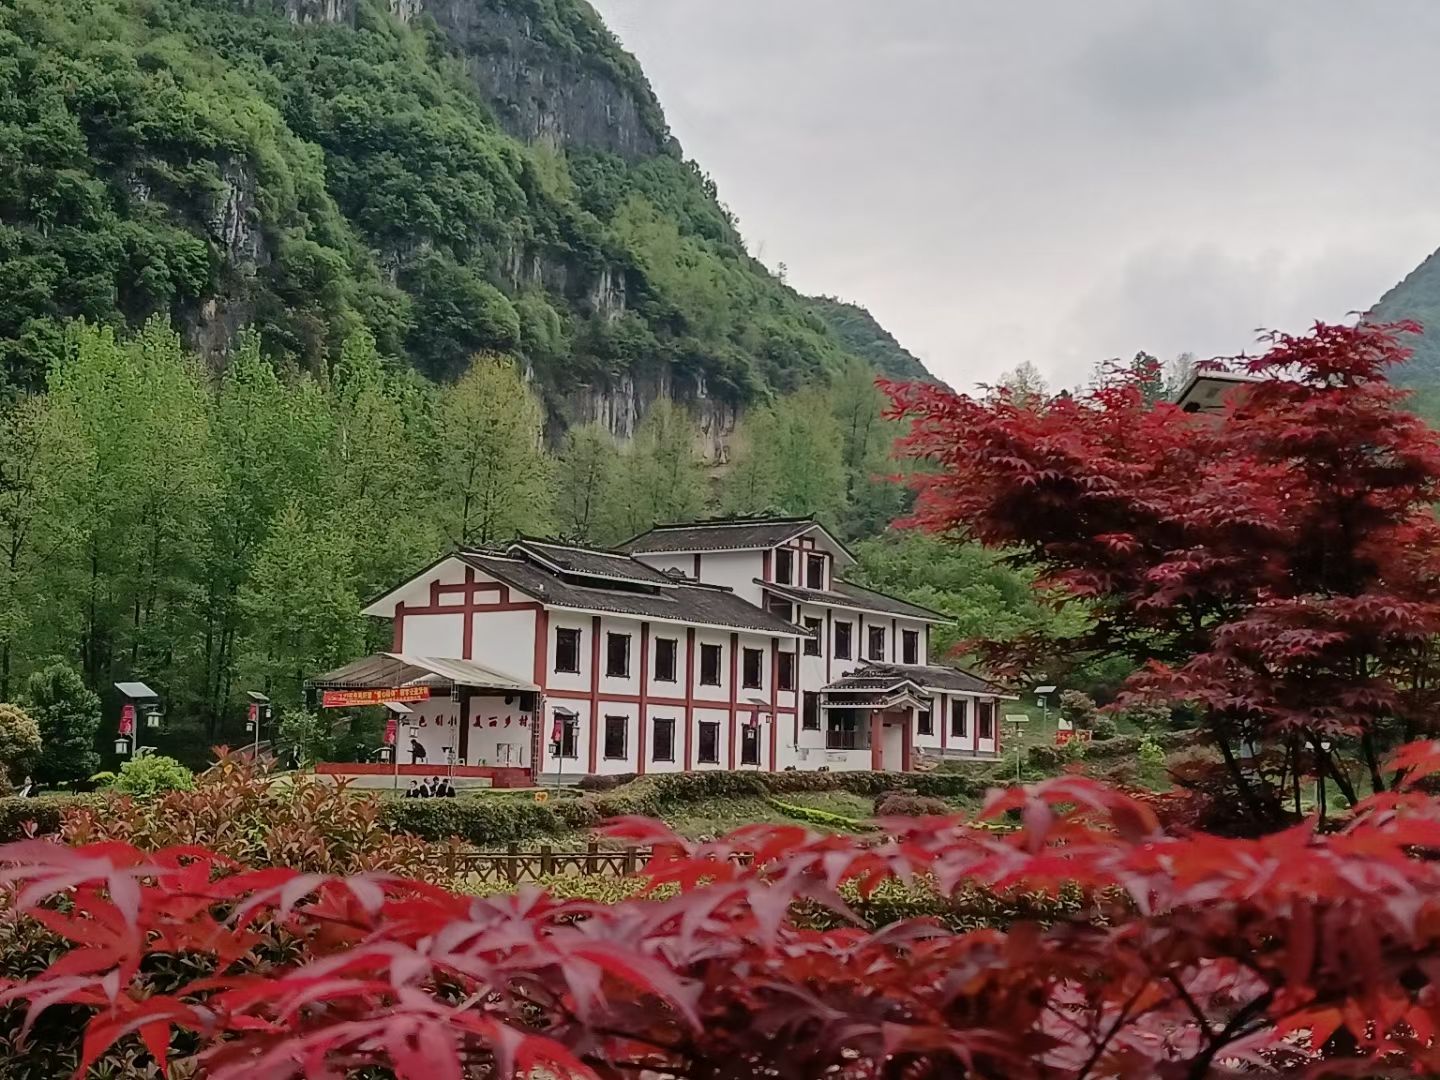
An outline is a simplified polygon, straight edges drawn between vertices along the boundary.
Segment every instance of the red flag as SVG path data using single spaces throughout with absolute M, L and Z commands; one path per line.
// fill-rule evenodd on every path
M 563 740 L 562 720 L 560 714 L 556 713 L 554 717 L 551 736 L 551 741 L 555 743 L 559 743 Z
M 119 735 L 132 735 L 135 729 L 136 709 L 134 703 L 126 703 L 122 708 L 119 726 Z
M 393 746 L 396 744 L 397 732 L 397 721 L 394 713 L 388 715 L 386 725 L 384 739 L 385 744 Z

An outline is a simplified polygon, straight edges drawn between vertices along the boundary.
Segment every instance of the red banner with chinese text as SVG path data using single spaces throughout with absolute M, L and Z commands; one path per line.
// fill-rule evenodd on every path
M 431 693 L 429 686 L 408 686 L 392 688 L 359 690 L 328 690 L 323 692 L 321 702 L 322 708 L 336 708 L 383 704 L 389 702 L 402 703 L 424 701 L 430 699 Z

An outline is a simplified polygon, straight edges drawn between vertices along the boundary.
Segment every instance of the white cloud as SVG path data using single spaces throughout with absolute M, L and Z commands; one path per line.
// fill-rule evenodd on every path
M 1252 345 L 1257 326 L 1292 329 L 1368 306 L 1440 242 L 1440 69 L 1429 54 L 1440 33 L 1440 3 L 1404 0 L 1360 7 L 1345 0 L 1048 0 L 1002 5 L 972 0 L 597 0 L 597 6 L 643 63 L 685 148 L 714 176 L 755 252 L 771 266 L 785 261 L 793 285 L 864 302 L 896 336 L 956 387 L 989 380 L 1026 358 L 1058 385 L 1080 382 L 1097 359 L 1136 352 L 1233 353 Z

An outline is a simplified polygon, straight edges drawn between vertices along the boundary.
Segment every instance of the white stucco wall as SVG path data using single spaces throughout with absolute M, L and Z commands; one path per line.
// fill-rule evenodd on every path
M 532 679 L 534 666 L 535 623 L 536 613 L 532 611 L 507 611 L 487 612 L 482 609 L 473 615 L 471 660 L 498 673 L 526 682 Z
M 401 651 L 410 655 L 458 659 L 462 657 L 463 632 L 464 619 L 463 614 L 405 615 Z

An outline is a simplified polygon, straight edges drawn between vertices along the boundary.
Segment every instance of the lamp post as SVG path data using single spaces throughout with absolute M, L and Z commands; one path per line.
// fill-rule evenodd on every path
M 1034 691 L 1036 695 L 1038 703 L 1042 709 L 1042 723 L 1048 732 L 1048 697 L 1056 692 L 1058 686 L 1052 685 L 1039 686 Z
M 157 735 L 163 722 L 163 716 L 158 695 L 143 682 L 118 682 L 113 685 L 124 698 L 114 747 L 117 754 L 122 757 L 131 756 L 139 758 L 153 751 L 154 747 L 139 745 L 141 726 Z
M 268 724 L 271 718 L 272 710 L 270 699 L 265 694 L 250 690 L 247 695 L 250 702 L 247 716 L 246 731 L 253 734 L 252 753 L 252 762 L 258 764 L 260 737 L 262 724 Z
M 1317 759 L 1317 800 L 1320 824 L 1325 822 L 1327 813 L 1325 779 L 1325 769 L 1332 743 L 1327 739 L 1321 739 L 1318 743 L 1319 755 Z

